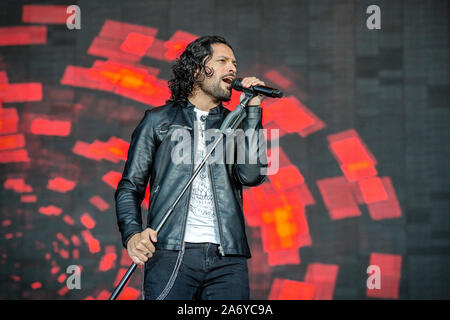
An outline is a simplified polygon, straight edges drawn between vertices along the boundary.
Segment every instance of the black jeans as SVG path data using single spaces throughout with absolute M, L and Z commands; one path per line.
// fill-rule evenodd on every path
M 153 256 L 147 262 L 144 267 L 143 282 L 143 298 L 151 300 L 158 299 L 181 300 L 249 300 L 249 286 L 247 258 L 243 256 L 220 256 L 218 249 L 218 245 L 210 243 L 190 243 L 186 242 L 184 255 L 182 251 L 156 250 Z

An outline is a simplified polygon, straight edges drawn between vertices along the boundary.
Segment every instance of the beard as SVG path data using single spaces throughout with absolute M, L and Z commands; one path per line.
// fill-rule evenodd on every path
M 207 94 L 213 97 L 218 100 L 227 102 L 231 100 L 231 96 L 232 92 L 231 87 L 229 90 L 222 87 L 222 80 L 221 78 L 216 80 L 211 79 L 205 80 L 199 83 L 199 88 Z

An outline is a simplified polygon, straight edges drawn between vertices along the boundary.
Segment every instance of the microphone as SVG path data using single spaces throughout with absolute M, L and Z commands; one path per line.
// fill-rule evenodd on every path
M 266 86 L 252 86 L 248 88 L 242 86 L 242 78 L 235 78 L 231 83 L 231 87 L 237 91 L 250 92 L 254 94 L 259 94 L 274 98 L 280 98 L 283 96 L 283 92 L 277 89 Z

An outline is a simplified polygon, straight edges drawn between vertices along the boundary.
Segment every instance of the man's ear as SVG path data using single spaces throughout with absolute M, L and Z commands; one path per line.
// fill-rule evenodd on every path
M 194 79 L 196 79 L 196 81 L 199 75 L 200 69 L 201 68 L 197 67 L 194 73 Z

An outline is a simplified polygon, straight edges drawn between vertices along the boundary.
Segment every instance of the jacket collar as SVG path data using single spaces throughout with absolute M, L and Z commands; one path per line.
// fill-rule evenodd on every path
M 214 107 L 209 110 L 209 115 L 214 115 L 223 113 L 223 110 L 224 108 L 221 101 L 217 106 Z M 189 110 L 192 110 L 196 107 L 188 100 L 187 99 L 187 103 L 183 106 Z

